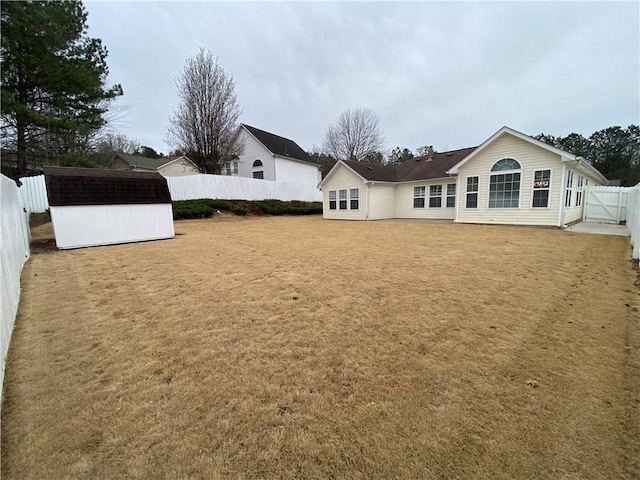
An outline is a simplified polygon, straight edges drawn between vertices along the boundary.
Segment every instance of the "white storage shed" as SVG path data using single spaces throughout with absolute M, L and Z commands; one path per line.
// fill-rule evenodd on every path
M 139 172 L 67 167 L 45 167 L 44 172 L 53 228 L 58 249 L 66 249 L 174 238 L 174 231 L 171 198 L 166 180 L 161 174 Z

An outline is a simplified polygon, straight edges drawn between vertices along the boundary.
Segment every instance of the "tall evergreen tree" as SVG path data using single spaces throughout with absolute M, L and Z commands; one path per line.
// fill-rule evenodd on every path
M 26 2 L 1 2 L 1 53 L 2 65 L 1 84 L 2 145 L 17 152 L 17 175 L 26 173 L 28 153 L 41 152 L 57 155 L 84 153 L 82 140 L 105 125 L 105 116 L 109 102 L 123 93 L 120 85 L 106 86 L 108 71 L 106 60 L 107 52 L 100 39 L 87 36 L 87 13 L 80 1 L 26 1 Z

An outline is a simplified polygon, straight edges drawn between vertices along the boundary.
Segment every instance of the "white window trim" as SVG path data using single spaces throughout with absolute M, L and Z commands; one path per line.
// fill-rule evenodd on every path
M 360 197 L 359 192 L 360 194 L 360 190 L 357 186 L 353 188 L 349 188 L 348 196 L 349 194 L 348 209 L 350 210 L 355 210 L 355 211 L 359 210 L 360 202 Z M 358 201 L 358 208 L 354 209 L 351 207 L 351 203 L 354 199 Z M 355 198 L 352 196 L 352 192 L 354 189 L 357 193 L 357 195 Z
M 412 206 L 413 209 L 423 209 L 427 208 L 427 194 L 426 185 L 414 185 L 413 187 Z M 421 197 L 424 201 L 424 206 L 422 207 L 416 207 L 415 204 L 415 199 L 416 199 Z M 416 187 L 417 188 L 424 188 L 424 195 L 419 197 L 416 197 L 415 192 Z
M 554 184 L 553 181 L 553 168 L 541 168 L 539 169 L 533 170 L 531 182 L 531 198 L 529 204 L 531 209 L 536 211 L 540 210 L 551 209 L 551 200 L 552 188 Z M 533 203 L 534 193 L 536 190 L 534 187 L 535 177 L 535 173 L 539 171 L 544 171 L 546 170 L 550 170 L 549 183 L 549 189 L 548 187 L 549 194 L 547 207 L 533 207 Z
M 455 208 L 457 204 L 457 183 L 447 183 L 446 185 L 445 183 L 446 191 L 447 192 L 443 192 L 445 199 L 444 206 L 442 207 L 452 209 L 450 208 Z M 448 192 L 448 187 L 453 184 L 455 190 L 453 195 L 449 195 Z M 451 207 L 447 206 L 448 200 L 450 197 L 454 198 L 454 205 Z
M 329 210 L 333 210 L 337 211 L 338 210 L 337 195 L 338 197 L 337 190 L 329 190 L 328 193 L 328 206 Z M 332 201 L 331 197 L 331 193 L 334 193 L 335 195 L 334 201 L 336 205 L 336 208 L 332 209 L 331 208 L 331 201 Z
M 571 206 L 571 202 L 573 195 L 573 186 L 574 172 L 571 170 L 567 170 L 567 175 L 566 177 L 563 191 L 564 193 L 563 203 L 565 208 L 574 208 Z M 568 206 L 567 203 L 567 194 L 568 196 Z M 568 181 L 571 180 L 571 182 Z
M 430 186 L 429 184 L 429 189 L 428 202 L 425 202 L 425 206 L 430 209 L 433 209 L 444 208 L 443 200 L 444 194 L 443 184 L 431 184 Z M 438 207 L 431 207 L 430 202 L 432 198 L 439 198 L 440 200 L 440 206 Z M 440 195 L 436 195 L 432 196 L 431 193 L 431 188 L 433 187 L 437 187 L 439 186 L 440 188 Z
M 464 188 L 464 202 L 463 204 L 465 209 L 470 210 L 478 210 L 480 205 L 480 200 L 479 196 L 480 192 L 480 175 L 469 175 L 465 177 Z M 468 184 L 468 178 L 477 178 L 478 180 L 477 186 L 477 190 L 473 192 L 467 192 Z M 475 193 L 477 196 L 476 207 L 467 207 L 467 195 L 470 193 Z
M 578 207 L 582 207 L 583 200 L 584 182 L 585 178 L 582 174 L 578 174 L 576 189 L 576 193 L 575 206 Z
M 347 188 L 340 188 L 342 189 L 338 189 L 338 200 L 337 209 L 338 211 L 343 210 L 349 210 L 349 202 L 348 193 L 349 189 Z M 344 200 L 341 199 L 340 192 L 344 191 L 345 195 Z M 341 208 L 341 201 L 345 202 L 345 208 Z
M 491 163 L 487 180 L 487 185 L 486 209 L 490 211 L 513 211 L 522 209 L 523 181 L 525 173 L 525 169 L 523 168 L 523 164 L 518 158 L 512 157 L 503 157 Z M 514 173 L 520 173 L 520 185 L 518 201 L 518 207 L 490 207 L 490 193 L 491 179 L 492 175 L 511 174 Z M 492 171 L 493 166 L 500 161 L 507 158 L 517 161 L 521 168 L 516 170 L 508 170 Z

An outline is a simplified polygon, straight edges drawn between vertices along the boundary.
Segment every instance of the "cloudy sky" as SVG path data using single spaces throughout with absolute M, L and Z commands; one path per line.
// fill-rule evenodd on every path
M 575 132 L 588 136 L 595 131 L 613 125 L 626 126 L 640 122 L 640 6 L 639 2 L 607 3 L 398 2 L 394 3 L 336 2 L 110 2 L 84 1 L 89 15 L 89 35 L 102 39 L 109 51 L 110 83 L 122 83 L 125 94 L 117 103 L 126 113 L 116 126 L 122 133 L 167 154 L 170 148 L 165 139 L 169 118 L 178 105 L 175 82 L 186 61 L 204 47 L 217 56 L 222 67 L 235 78 L 237 96 L 243 112 L 239 121 L 292 139 L 307 151 L 321 143 L 323 133 L 347 107 L 367 107 L 378 113 L 388 149 L 401 145 L 412 150 L 427 144 L 441 151 L 477 145 L 505 125 L 528 134 L 566 135 Z

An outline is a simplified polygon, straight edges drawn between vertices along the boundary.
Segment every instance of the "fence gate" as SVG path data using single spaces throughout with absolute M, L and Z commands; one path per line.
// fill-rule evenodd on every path
M 626 220 L 627 200 L 629 187 L 617 187 L 591 186 L 586 188 L 586 199 L 584 207 L 583 216 L 584 221 L 615 223 L 619 223 Z

